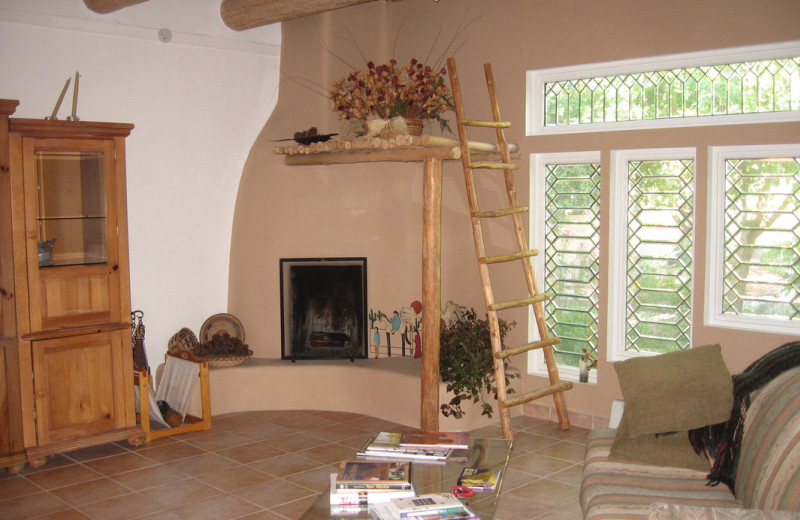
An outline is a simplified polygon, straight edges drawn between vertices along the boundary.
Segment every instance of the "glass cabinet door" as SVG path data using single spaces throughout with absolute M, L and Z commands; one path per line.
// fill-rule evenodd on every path
M 108 262 L 106 188 L 104 184 L 104 153 L 100 151 L 39 151 L 35 152 L 38 240 L 38 260 L 40 268 L 59 266 L 101 264 Z

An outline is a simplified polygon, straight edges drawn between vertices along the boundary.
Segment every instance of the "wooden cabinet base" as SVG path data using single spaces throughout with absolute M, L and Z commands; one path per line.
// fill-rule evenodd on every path
M 26 453 L 19 453 L 0 457 L 0 467 L 5 467 L 7 473 L 15 473 L 19 472 L 23 470 L 28 460 Z
M 28 462 L 31 467 L 39 467 L 43 465 L 47 456 L 99 445 L 125 440 L 132 445 L 137 446 L 143 443 L 145 435 L 143 430 L 138 426 L 82 437 L 63 442 L 40 446 L 33 447 L 26 450 Z

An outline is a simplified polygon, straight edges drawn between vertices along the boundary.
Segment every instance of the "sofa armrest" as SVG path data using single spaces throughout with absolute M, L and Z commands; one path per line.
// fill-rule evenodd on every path
M 703 507 L 673 504 L 655 503 L 650 506 L 649 520 L 796 520 L 800 519 L 800 513 L 785 511 L 773 511 L 733 508 Z

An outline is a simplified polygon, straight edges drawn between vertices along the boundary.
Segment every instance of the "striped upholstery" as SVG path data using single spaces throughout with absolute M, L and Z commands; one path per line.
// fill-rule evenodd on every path
M 587 443 L 580 498 L 584 519 L 648 519 L 651 502 L 658 502 L 723 507 L 741 507 L 726 486 L 707 487 L 706 473 L 693 470 L 613 461 L 608 458 L 616 430 L 610 429 L 599 429 L 592 432 Z
M 753 397 L 746 416 L 736 483 L 736 494 L 747 508 L 800 511 L 800 368 L 795 368 L 779 376 Z
M 705 473 L 691 470 L 612 461 L 608 458 L 616 430 L 608 429 L 594 430 L 590 435 L 586 449 L 580 500 L 585 519 L 648 519 L 651 503 L 681 504 L 702 507 L 773 509 L 800 511 L 800 367 L 784 373 L 754 395 L 746 417 L 736 487 L 736 499 L 725 485 L 707 486 Z

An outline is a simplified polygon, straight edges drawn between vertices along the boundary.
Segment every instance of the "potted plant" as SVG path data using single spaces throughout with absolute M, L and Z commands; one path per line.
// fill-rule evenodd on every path
M 486 394 L 491 395 L 497 400 L 497 391 L 494 370 L 494 358 L 492 354 L 488 319 L 478 319 L 474 309 L 461 308 L 461 312 L 455 317 L 447 321 L 443 320 L 440 335 L 440 378 L 446 385 L 447 391 L 455 395 L 448 403 L 440 405 L 441 413 L 446 417 L 462 418 L 465 412 L 461 404 L 466 402 L 480 403 L 482 410 L 481 414 L 491 418 L 494 410 L 491 404 L 484 399 Z M 510 329 L 516 324 L 512 321 L 500 320 L 501 343 Z M 506 385 L 519 374 L 506 372 Z M 508 392 L 513 394 L 513 389 L 508 388 Z M 504 361 L 507 368 L 508 363 Z
M 589 378 L 589 374 L 591 370 L 597 367 L 597 360 L 596 353 L 592 350 L 582 349 L 583 353 L 579 362 L 579 382 L 588 382 Z

